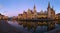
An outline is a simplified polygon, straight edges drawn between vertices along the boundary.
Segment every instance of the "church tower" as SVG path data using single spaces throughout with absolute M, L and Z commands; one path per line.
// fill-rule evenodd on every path
M 50 6 L 50 2 L 48 3 L 47 14 L 48 18 L 54 19 L 55 17 L 55 12 L 52 6 L 52 9 Z
M 38 17 L 37 16 L 36 8 L 35 3 L 33 9 L 34 14 L 34 18 Z
M 36 8 L 35 3 L 33 9 L 34 13 L 36 13 Z
M 51 12 L 50 1 L 48 4 L 47 13 L 47 17 L 50 18 L 51 18 Z

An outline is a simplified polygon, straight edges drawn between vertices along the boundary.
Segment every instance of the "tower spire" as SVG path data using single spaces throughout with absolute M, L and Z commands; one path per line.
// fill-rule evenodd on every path
M 35 3 L 34 5 L 34 9 L 36 9 Z
M 48 8 L 50 8 L 50 1 L 48 4 Z
M 36 12 L 36 8 L 35 3 L 33 8 L 34 12 Z

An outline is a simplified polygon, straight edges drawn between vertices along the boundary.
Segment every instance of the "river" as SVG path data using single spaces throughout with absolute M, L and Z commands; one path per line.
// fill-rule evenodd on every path
M 32 26 L 32 28 L 26 27 L 25 28 L 23 24 L 20 25 L 18 22 L 19 21 L 8 21 L 9 24 L 17 28 L 18 29 L 20 29 L 22 31 L 33 33 L 42 33 L 47 32 L 47 26 L 36 26 L 35 30 Z M 60 25 L 56 24 L 55 23 L 55 28 L 60 28 Z M 29 22 L 28 21 L 28 23 L 29 23 Z

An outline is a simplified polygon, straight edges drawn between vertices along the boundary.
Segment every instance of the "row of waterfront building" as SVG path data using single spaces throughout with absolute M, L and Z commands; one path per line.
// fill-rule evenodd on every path
M 47 11 L 42 12 L 44 11 L 42 10 L 39 12 L 37 12 L 36 7 L 34 4 L 33 10 L 28 9 L 26 13 L 26 11 L 23 12 L 23 14 L 18 14 L 17 18 L 18 16 L 18 19 L 27 19 L 38 18 L 49 18 L 56 19 L 54 18 L 58 19 L 58 15 L 56 15 L 55 10 L 54 11 L 53 7 L 50 6 L 50 3 L 48 3 Z
M 0 15 L 0 20 L 7 20 L 8 18 L 9 17 L 1 14 Z
M 60 17 L 60 13 L 56 14 L 54 9 L 52 9 L 54 8 L 50 6 L 50 3 L 48 3 L 48 5 L 47 10 L 43 12 L 43 10 L 42 10 L 39 12 L 37 12 L 36 7 L 34 4 L 33 10 L 32 10 L 28 8 L 27 12 L 25 11 L 24 10 L 23 14 L 18 14 L 18 16 L 15 16 L 11 18 L 13 19 L 17 19 L 15 18 L 20 19 L 27 19 L 40 18 L 46 18 L 59 19 Z M 3 16 L 5 15 L 0 14 L 0 19 L 8 19 L 8 16 Z

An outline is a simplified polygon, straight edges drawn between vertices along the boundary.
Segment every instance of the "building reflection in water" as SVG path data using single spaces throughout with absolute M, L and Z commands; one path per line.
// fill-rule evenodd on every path
M 29 32 L 32 28 L 33 32 L 46 32 L 54 29 L 55 28 L 55 24 L 53 24 L 51 23 L 52 21 L 50 23 L 48 22 L 49 23 L 43 22 L 30 22 L 18 21 L 19 25 L 23 25 L 23 28 L 27 28 Z

